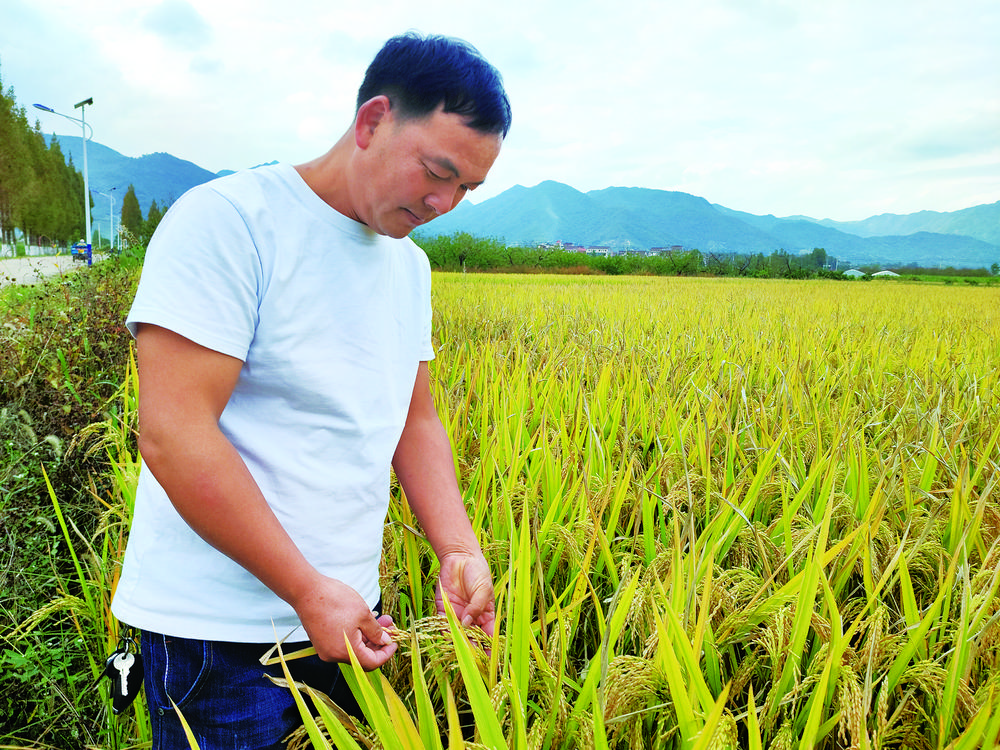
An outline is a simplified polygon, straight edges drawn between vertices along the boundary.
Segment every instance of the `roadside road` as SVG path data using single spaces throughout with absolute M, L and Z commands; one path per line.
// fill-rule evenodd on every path
M 37 283 L 48 276 L 73 272 L 87 266 L 83 262 L 75 261 L 68 255 L 42 256 L 0 259 L 0 288 L 9 284 L 25 285 Z M 94 261 L 98 261 L 98 256 L 94 256 Z

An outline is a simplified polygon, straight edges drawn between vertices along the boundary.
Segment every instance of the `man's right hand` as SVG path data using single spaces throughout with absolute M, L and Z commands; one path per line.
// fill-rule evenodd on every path
M 376 618 L 365 602 L 354 589 L 335 579 L 321 576 L 293 604 L 311 642 L 321 660 L 351 663 L 347 643 L 354 652 L 361 666 L 367 671 L 374 670 L 386 663 L 399 647 L 383 628 L 394 626 L 391 617 L 387 615 Z

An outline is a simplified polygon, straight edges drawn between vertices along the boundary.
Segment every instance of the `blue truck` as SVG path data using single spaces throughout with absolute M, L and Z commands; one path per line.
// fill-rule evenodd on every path
M 71 249 L 71 255 L 74 261 L 88 261 L 88 245 L 84 242 L 78 242 L 73 245 Z

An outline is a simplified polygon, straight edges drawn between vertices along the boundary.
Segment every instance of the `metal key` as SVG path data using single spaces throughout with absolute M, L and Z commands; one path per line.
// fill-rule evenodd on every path
M 115 655 L 112 662 L 113 667 L 118 670 L 121 688 L 120 693 L 123 697 L 128 696 L 128 682 L 127 680 L 129 672 L 135 660 L 135 656 L 129 652 Z

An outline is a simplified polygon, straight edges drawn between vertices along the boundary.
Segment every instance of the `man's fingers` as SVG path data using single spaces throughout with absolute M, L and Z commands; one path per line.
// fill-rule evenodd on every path
M 467 591 L 467 600 L 460 613 L 462 625 L 468 626 L 476 624 L 482 625 L 492 613 L 494 605 L 494 591 L 488 579 L 484 581 L 480 579 L 472 584 Z M 451 603 L 455 603 L 453 598 Z
M 385 644 L 373 642 L 362 634 L 361 631 L 357 631 L 355 641 L 351 645 L 360 665 L 368 672 L 378 668 L 387 662 L 397 650 L 398 644 L 394 643 L 385 631 L 381 631 L 389 642 Z
M 392 639 L 379 622 L 374 616 L 371 616 L 360 623 L 360 632 L 365 642 L 376 647 L 387 646 L 392 643 Z
M 466 609 L 467 613 L 471 610 L 476 619 L 494 607 L 494 592 L 491 586 L 487 585 L 480 585 L 474 592 L 468 607 Z
M 361 606 L 339 612 L 339 616 L 313 623 L 306 629 L 321 660 L 350 664 L 350 651 L 354 653 L 359 664 L 368 671 L 378 668 L 388 661 L 398 648 L 385 628 L 394 626 L 392 618 L 386 614 L 378 618 L 361 601 Z

